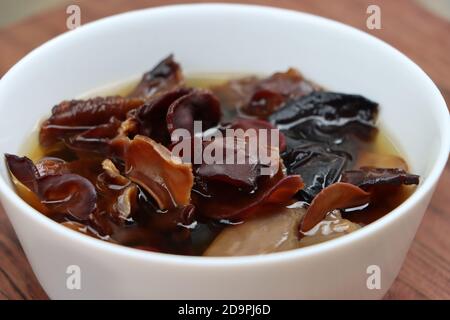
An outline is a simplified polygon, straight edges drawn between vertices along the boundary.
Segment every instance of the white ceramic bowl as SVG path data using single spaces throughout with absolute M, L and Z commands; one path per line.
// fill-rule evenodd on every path
M 306 248 L 268 255 L 230 258 L 187 257 L 141 251 L 103 242 L 77 233 L 59 225 L 33 209 L 15 194 L 2 160 L 0 186 L 2 202 L 38 279 L 51 298 L 254 298 L 382 298 L 397 275 L 447 159 L 449 150 L 449 116 L 444 100 L 436 87 L 422 70 L 401 53 L 379 40 L 348 26 L 315 16 L 289 11 L 255 6 L 206 4 L 174 6 L 132 12 L 101 20 L 62 35 L 33 51 L 8 72 L 0 82 L 0 152 L 17 153 L 39 120 L 49 113 L 50 107 L 62 100 L 75 97 L 91 89 L 135 76 L 147 70 L 170 52 L 174 53 L 186 72 L 240 72 L 269 73 L 292 66 L 299 68 L 307 77 L 328 88 L 339 91 L 362 94 L 381 103 L 380 123 L 408 158 L 413 172 L 422 175 L 421 184 L 412 196 L 394 211 L 370 225 L 342 238 Z M 81 267 L 81 290 L 69 290 L 66 285 L 67 269 L 71 264 Z M 369 265 L 378 265 L 381 271 L 381 289 L 368 290 L 367 283 Z

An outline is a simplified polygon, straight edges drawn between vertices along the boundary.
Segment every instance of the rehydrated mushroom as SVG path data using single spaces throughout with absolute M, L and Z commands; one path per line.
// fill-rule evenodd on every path
M 352 222 L 347 219 L 342 218 L 342 216 L 339 210 L 334 210 L 326 215 L 324 219 L 316 225 L 310 230 L 304 233 L 301 233 L 301 235 L 298 247 L 304 247 L 324 242 L 353 232 L 361 228 L 358 224 Z
M 40 175 L 38 170 L 34 164 L 29 158 L 25 157 L 20 157 L 15 155 L 9 154 L 5 154 L 6 163 L 7 163 L 9 170 L 14 176 L 19 181 L 30 190 L 36 193 L 38 189 L 37 179 Z
M 131 97 L 149 97 L 157 93 L 173 89 L 175 87 L 180 85 L 183 81 L 183 77 L 180 65 L 175 61 L 172 54 L 160 62 L 150 71 L 144 74 L 140 82 L 137 86 L 129 95 Z
M 298 70 L 291 68 L 284 72 L 279 72 L 275 73 L 269 77 L 262 80 L 255 87 L 254 92 L 248 103 L 244 106 L 243 110 L 245 113 L 263 118 L 267 118 L 269 116 L 275 111 L 282 107 L 284 103 L 288 98 L 301 97 L 311 93 L 315 90 L 314 86 L 305 80 Z
M 99 125 L 80 133 L 73 136 L 69 137 L 65 140 L 66 145 L 71 149 L 81 151 L 88 151 L 103 154 L 108 154 L 111 140 L 118 135 L 118 131 L 121 126 L 121 122 L 114 117 L 112 117 L 108 123 Z
M 287 174 L 297 174 L 301 176 L 306 186 L 298 194 L 299 199 L 309 202 L 324 188 L 338 181 L 342 172 L 347 166 L 349 162 L 349 157 L 347 154 L 332 150 L 326 144 L 302 140 L 298 140 L 295 147 L 288 148 L 288 151 L 282 154 L 283 161 L 287 169 Z
M 306 232 L 310 230 L 326 217 L 328 213 L 336 209 L 346 209 L 361 206 L 369 203 L 371 194 L 354 185 L 348 183 L 338 182 L 325 188 L 314 198 L 302 220 L 299 232 Z
M 129 178 L 149 192 L 158 204 L 160 209 L 169 209 L 175 207 L 180 207 L 188 205 L 190 201 L 190 194 L 193 184 L 192 164 L 183 164 L 180 159 L 172 155 L 169 150 L 162 145 L 157 143 L 148 137 L 137 135 L 130 141 L 125 154 L 126 173 Z
M 289 250 L 299 247 L 298 232 L 298 226 L 305 210 L 301 208 L 271 208 L 263 207 L 258 210 L 261 212 L 240 224 L 225 227 L 209 246 L 203 255 L 206 256 L 239 256 L 264 254 Z
M 97 195 L 94 187 L 90 181 L 80 175 L 69 173 L 43 175 L 41 176 L 38 170 L 31 160 L 25 157 L 20 157 L 12 155 L 6 155 L 6 160 L 10 171 L 14 176 L 17 179 L 39 197 L 41 203 L 53 213 L 63 214 L 67 214 L 79 220 L 86 220 L 96 207 Z
M 287 99 L 306 95 L 319 88 L 305 80 L 298 70 L 292 68 L 284 72 L 278 72 L 266 78 L 261 79 L 257 77 L 247 77 L 239 79 L 230 80 L 226 84 L 214 87 L 213 90 L 224 103 L 226 110 L 226 118 L 229 119 L 234 115 L 233 109 L 240 109 L 243 113 L 261 118 L 266 118 L 277 109 L 281 108 Z
M 62 174 L 60 175 L 52 175 L 40 177 L 38 180 L 38 193 L 42 203 L 48 207 L 51 211 L 63 214 L 67 214 L 79 220 L 87 220 L 96 207 L 96 203 L 97 197 L 95 189 L 91 182 L 82 176 L 74 174 Z
M 220 101 L 208 90 L 197 89 L 190 93 L 181 97 L 170 105 L 167 115 L 167 125 L 170 134 L 175 130 L 180 128 L 188 130 L 191 134 L 194 134 L 194 121 L 201 121 L 203 130 L 206 130 L 215 126 L 219 123 L 221 116 Z
M 259 181 L 256 189 L 249 191 L 234 187 L 230 187 L 228 183 L 209 183 L 205 189 L 201 183 L 195 185 L 193 196 L 193 202 L 196 207 L 199 214 L 216 220 L 225 219 L 232 221 L 238 221 L 249 217 L 258 212 L 264 207 L 272 204 L 287 205 L 291 203 L 295 194 L 303 187 L 303 183 L 300 177 L 295 175 L 285 176 L 280 169 L 273 178 L 265 177 Z
M 278 137 L 278 143 L 276 146 L 279 150 L 281 152 L 285 151 L 286 147 L 286 140 L 283 133 L 270 123 L 264 120 L 257 119 L 253 119 L 238 117 L 231 122 L 228 127 L 235 130 L 237 129 L 241 129 L 245 131 L 253 129 L 256 131 L 258 138 L 258 143 L 264 144 L 273 145 L 271 138 L 271 134 L 272 130 L 276 130 L 276 134 Z M 266 133 L 266 137 L 267 141 L 260 141 L 260 134 L 263 129 Z
M 269 118 L 271 122 L 279 126 L 280 130 L 284 130 L 291 138 L 306 139 L 316 141 L 327 141 L 336 139 L 348 134 L 353 134 L 363 139 L 371 139 L 377 131 L 375 125 L 375 121 L 378 111 L 378 104 L 367 99 L 362 96 L 330 92 L 317 91 L 305 96 L 288 100 L 283 107 L 272 114 Z
M 279 171 L 280 165 L 280 161 L 278 148 L 263 144 L 253 145 L 255 149 L 251 151 L 251 141 L 233 136 L 235 137 L 218 137 L 211 141 L 205 141 L 203 145 L 205 157 L 211 154 L 213 163 L 204 161 L 201 165 L 196 165 L 194 170 L 197 180 L 202 179 L 201 184 L 204 185 L 210 182 L 222 182 L 230 185 L 248 190 L 255 190 L 257 186 L 257 180 L 263 177 L 272 177 Z
M 144 100 L 136 98 L 125 98 L 118 96 L 110 97 L 99 97 L 86 100 L 78 100 L 64 101 L 52 109 L 52 115 L 42 125 L 39 135 L 39 139 L 42 146 L 47 147 L 63 139 L 85 131 L 102 124 L 108 123 L 113 117 L 121 121 L 125 120 L 126 116 L 129 111 L 142 105 Z
M 125 220 L 129 219 L 137 208 L 137 198 L 138 190 L 136 184 L 131 184 L 118 196 L 114 207 L 118 214 L 120 218 Z
M 63 160 L 59 158 L 53 157 L 45 157 L 35 162 L 35 166 L 38 172 L 38 176 L 52 175 L 59 174 L 69 173 L 70 171 L 67 163 Z
M 417 185 L 419 182 L 419 176 L 407 173 L 405 170 L 394 168 L 383 168 L 363 167 L 358 170 L 350 170 L 343 172 L 341 179 L 342 182 L 350 183 L 359 187 L 365 189 L 375 186 L 384 185 Z
M 149 137 L 155 141 L 164 145 L 167 146 L 172 142 L 168 128 L 167 118 L 169 107 L 178 99 L 192 92 L 192 89 L 182 88 L 176 88 L 176 89 L 156 95 L 150 99 L 141 107 L 131 114 L 131 116 L 127 121 L 132 123 L 127 123 L 123 131 L 126 131 L 126 135 L 131 138 L 137 134 L 143 135 Z
M 128 186 L 130 182 L 129 179 L 122 175 L 113 162 L 109 159 L 105 159 L 102 163 L 102 167 L 105 173 L 114 184 L 120 186 Z

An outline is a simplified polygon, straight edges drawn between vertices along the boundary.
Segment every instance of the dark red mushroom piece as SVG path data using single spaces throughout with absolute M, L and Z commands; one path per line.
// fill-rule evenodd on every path
M 9 154 L 5 154 L 5 157 L 8 168 L 13 176 L 30 190 L 36 193 L 38 189 L 37 179 L 39 176 L 39 172 L 35 165 L 29 158 L 25 157 L 20 157 L 15 155 Z
M 42 124 L 39 136 L 41 145 L 45 147 L 50 146 L 60 140 L 93 128 L 98 125 L 107 123 L 113 117 L 121 121 L 125 120 L 128 112 L 140 106 L 145 102 L 141 99 L 130 99 L 117 96 L 111 97 L 100 97 L 84 100 L 78 100 L 64 101 L 53 108 L 51 117 Z
M 195 167 L 195 172 L 196 176 L 206 183 L 213 182 L 222 182 L 236 187 L 243 188 L 248 191 L 255 190 L 257 186 L 257 180 L 264 177 L 269 178 L 273 177 L 279 171 L 280 165 L 279 149 L 265 144 L 250 146 L 251 141 L 242 138 L 232 137 L 234 139 L 222 138 L 216 138 L 212 141 L 204 142 L 204 157 L 211 157 L 212 162 L 205 162 Z M 221 151 L 221 156 L 218 155 Z
M 383 168 L 363 167 L 358 170 L 352 170 L 344 171 L 340 181 L 350 183 L 364 189 L 367 189 L 375 186 L 388 185 L 417 185 L 419 182 L 419 176 L 417 175 L 407 173 L 405 170 L 396 168 Z
M 321 221 L 325 218 L 328 213 L 336 209 L 344 209 L 357 207 L 369 203 L 371 194 L 354 185 L 348 183 L 338 182 L 327 187 L 320 191 L 311 203 L 300 225 L 300 232 L 306 232 L 310 230 Z
M 281 107 L 285 100 L 285 98 L 279 93 L 272 91 L 264 89 L 265 90 L 260 90 L 254 93 L 249 102 L 243 110 L 246 114 L 254 116 L 261 118 L 266 118 L 272 114 L 276 110 Z
M 39 188 L 38 193 L 42 203 L 48 207 L 52 212 L 56 213 L 69 215 L 78 220 L 88 220 L 90 215 L 96 207 L 97 196 L 95 188 L 89 180 L 77 174 L 62 174 L 60 175 L 52 175 L 40 177 L 38 181 Z
M 176 100 L 192 92 L 192 90 L 187 88 L 179 88 L 174 90 L 160 94 L 152 98 L 145 104 L 134 112 L 134 113 L 128 121 L 134 121 L 135 123 L 134 133 L 131 137 L 129 130 L 126 130 L 131 139 L 136 134 L 138 134 L 146 136 L 157 142 L 167 146 L 171 143 L 171 139 L 166 120 L 169 108 Z
M 66 139 L 65 140 L 66 145 L 71 149 L 77 151 L 85 151 L 103 154 L 108 154 L 110 147 L 110 141 L 118 135 L 118 131 L 121 126 L 121 122 L 113 116 L 108 123 L 99 125 L 85 131 L 79 134 L 77 134 Z
M 183 83 L 183 77 L 181 67 L 174 59 L 172 54 L 160 62 L 150 71 L 144 74 L 141 80 L 137 86 L 129 95 L 129 97 L 143 97 L 145 98 L 164 91 L 170 90 Z
M 38 172 L 38 176 L 42 176 L 60 174 L 69 173 L 70 171 L 68 163 L 65 161 L 59 158 L 53 157 L 45 157 L 35 162 L 35 166 Z
M 37 196 L 42 204 L 52 213 L 67 214 L 79 220 L 86 220 L 96 207 L 97 196 L 95 188 L 89 180 L 77 174 L 67 173 L 67 167 L 57 159 L 45 158 L 39 162 L 37 168 L 29 158 L 10 155 L 6 155 L 7 164 L 14 177 L 18 180 Z
M 173 103 L 170 107 L 167 114 L 167 124 L 170 135 L 175 129 L 187 129 L 191 134 L 194 134 L 194 121 L 201 121 L 203 131 L 218 125 L 221 118 L 220 102 L 209 90 L 196 90 L 195 91 L 180 98 Z
M 261 143 L 265 143 L 270 145 L 274 145 L 271 141 L 271 133 L 274 132 L 276 133 L 275 136 L 278 136 L 278 143 L 277 148 L 279 148 L 280 152 L 284 152 L 286 148 L 286 140 L 284 134 L 274 126 L 270 123 L 264 120 L 257 119 L 241 118 L 237 118 L 228 126 L 232 129 L 242 129 L 246 131 L 250 129 L 255 129 L 259 139 L 260 130 L 264 130 L 266 133 L 266 141 L 261 141 Z
M 215 185 L 209 186 L 209 192 L 214 194 L 201 194 L 195 193 L 194 203 L 200 214 L 207 217 L 218 220 L 224 219 L 232 221 L 240 221 L 256 214 L 267 211 L 267 206 L 274 205 L 288 205 L 292 202 L 295 194 L 304 186 L 300 176 L 283 176 L 281 170 L 277 176 L 262 182 L 258 185 L 258 189 L 254 192 L 250 193 L 227 186 L 223 184 L 220 186 Z

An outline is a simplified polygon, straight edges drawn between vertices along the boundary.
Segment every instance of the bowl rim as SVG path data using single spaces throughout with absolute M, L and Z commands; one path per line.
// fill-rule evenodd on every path
M 202 3 L 200 4 L 182 4 L 168 5 L 130 11 L 106 17 L 86 24 L 74 30 L 62 34 L 46 42 L 30 52 L 13 66 L 3 77 L 0 82 L 0 95 L 5 82 L 15 75 L 17 68 L 32 58 L 40 52 L 58 44 L 77 33 L 86 32 L 99 26 L 111 23 L 116 23 L 124 18 L 139 15 L 157 14 L 167 11 L 186 11 L 193 10 L 197 12 L 221 9 L 243 11 L 265 14 L 288 15 L 294 18 L 307 20 L 319 23 L 325 23 L 341 32 L 350 33 L 354 36 L 364 37 L 369 41 L 381 47 L 386 51 L 396 55 L 408 66 L 415 75 L 422 78 L 425 85 L 434 93 L 431 104 L 438 114 L 439 126 L 442 136 L 442 140 L 435 163 L 428 175 L 411 196 L 391 212 L 372 223 L 354 232 L 332 240 L 306 247 L 280 252 L 261 255 L 226 257 L 212 257 L 179 255 L 146 251 L 108 242 L 84 235 L 61 225 L 34 209 L 20 197 L 3 177 L 0 178 L 0 191 L 15 209 L 21 211 L 44 228 L 70 241 L 77 242 L 93 250 L 105 251 L 112 255 L 118 255 L 131 259 L 136 259 L 148 262 L 171 263 L 203 267 L 212 265 L 229 266 L 236 266 L 275 263 L 318 255 L 350 245 L 358 240 L 374 234 L 388 224 L 404 215 L 421 201 L 425 199 L 427 194 L 432 191 L 442 172 L 447 161 L 450 149 L 450 122 L 445 120 L 449 120 L 449 112 L 444 99 L 436 86 L 424 71 L 406 56 L 395 48 L 381 40 L 365 32 L 340 22 L 312 14 L 269 6 L 242 4 L 216 3 Z

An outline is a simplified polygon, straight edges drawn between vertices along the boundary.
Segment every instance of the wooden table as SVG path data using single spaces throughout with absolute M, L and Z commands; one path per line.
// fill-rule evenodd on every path
M 246 3 L 264 4 L 308 12 L 337 20 L 367 31 L 391 44 L 406 54 L 423 68 L 437 84 L 450 105 L 450 24 L 426 11 L 411 0 L 344 0 L 340 1 L 328 0 L 254 0 Z M 449 207 L 450 163 L 448 163 L 399 276 L 385 298 L 390 299 L 450 299 L 450 211 Z M 2 209 L 0 207 L 0 299 L 47 299 L 46 295 L 37 281 L 26 259 L 14 232 Z M 66 6 L 32 17 L 18 24 L 0 30 L 0 75 L 4 74 L 8 69 L 29 51 L 66 30 Z M 70 2 L 80 6 L 82 23 L 124 11 L 160 5 L 184 2 L 189 1 L 137 0 L 85 0 Z M 378 4 L 381 9 L 382 30 L 369 31 L 366 27 L 366 10 L 369 4 Z

